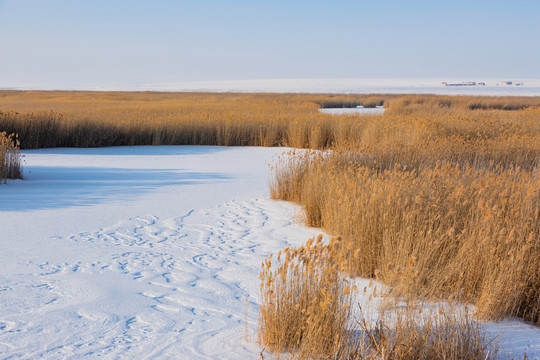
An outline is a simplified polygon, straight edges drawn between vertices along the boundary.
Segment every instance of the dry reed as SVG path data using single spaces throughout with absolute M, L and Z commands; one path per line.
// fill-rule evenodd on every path
M 411 303 L 395 304 L 384 312 L 375 323 L 369 322 L 362 318 L 357 323 L 361 335 L 363 339 L 363 356 L 357 356 L 361 359 L 426 359 L 452 359 L 456 360 L 469 359 L 487 360 L 497 358 L 497 351 L 495 339 L 488 339 L 478 323 L 472 319 L 471 314 L 465 309 L 460 309 L 454 305 L 442 305 L 438 310 L 424 309 L 424 306 Z
M 0 92 L 0 130 L 19 134 L 22 148 L 119 146 L 130 145 L 209 145 L 240 146 L 281 146 L 326 148 L 340 136 L 345 136 L 356 121 L 355 117 L 342 118 L 337 124 L 334 117 L 318 112 L 318 102 L 324 101 L 325 96 L 240 94 L 206 94 L 126 93 L 48 92 L 4 92 Z
M 22 148 L 119 146 L 130 145 L 218 145 L 259 146 L 288 146 L 298 148 L 327 148 L 333 144 L 356 143 L 371 119 L 379 119 L 381 116 L 366 116 L 350 115 L 334 116 L 317 112 L 320 107 L 362 105 L 367 107 L 384 104 L 389 113 L 401 113 L 406 114 L 430 111 L 430 117 L 437 111 L 451 111 L 457 114 L 483 114 L 514 113 L 520 111 L 470 110 L 471 104 L 481 105 L 488 109 L 500 107 L 520 109 L 528 107 L 540 107 L 540 98 L 479 98 L 434 96 L 372 95 L 262 94 L 202 93 L 103 92 L 32 91 L 0 91 L 0 131 L 19 134 Z
M 259 331 L 259 342 L 268 349 L 276 353 L 287 351 L 296 359 L 480 359 L 494 359 L 496 355 L 479 326 L 466 311 L 458 311 L 452 306 L 441 306 L 437 312 L 430 313 L 411 301 L 402 305 L 395 302 L 378 310 L 381 314 L 377 320 L 366 320 L 363 309 L 355 312 L 357 290 L 351 281 L 344 278 L 342 264 L 334 261 L 340 239 L 334 238 L 327 246 L 320 235 L 317 240 L 311 239 L 304 245 L 298 248 L 290 248 L 280 251 L 276 260 L 272 256 L 263 262 L 261 274 L 261 297 Z
M 347 328 L 353 306 L 351 289 L 343 277 L 338 264 L 333 263 L 329 260 L 333 255 L 332 248 L 322 242 L 322 235 L 315 239 L 311 239 L 299 248 L 286 248 L 277 255 L 277 267 L 272 268 L 272 256 L 262 263 L 261 280 L 261 292 L 262 302 L 260 306 L 259 341 L 272 351 L 293 351 L 302 357 L 327 357 L 331 355 L 347 353 L 351 339 Z
M 342 237 L 339 261 L 345 265 L 349 274 L 376 278 L 393 286 L 396 293 L 434 298 L 452 297 L 475 304 L 479 316 L 493 319 L 515 316 L 540 325 L 540 172 L 540 109 L 527 107 L 520 110 L 474 110 L 426 105 L 432 98 L 413 97 L 399 100 L 407 103 L 394 107 L 376 121 L 370 120 L 363 125 L 356 143 L 336 146 L 331 152 L 297 152 L 286 156 L 275 167 L 271 190 L 273 198 L 295 201 L 303 206 L 307 223 Z
M 0 182 L 4 181 L 7 179 L 18 179 L 22 178 L 21 163 L 21 156 L 19 152 L 19 142 L 18 137 L 14 134 L 8 135 L 4 132 L 0 132 Z

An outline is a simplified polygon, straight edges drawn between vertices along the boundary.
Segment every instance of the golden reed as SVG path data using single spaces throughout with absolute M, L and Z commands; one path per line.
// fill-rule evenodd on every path
M 299 248 L 287 248 L 279 252 L 275 258 L 271 256 L 262 263 L 261 278 L 261 298 L 259 328 L 259 342 L 275 354 L 286 352 L 294 359 L 427 359 L 474 359 L 483 360 L 496 358 L 496 354 L 478 324 L 471 318 L 466 309 L 445 305 L 433 309 L 411 300 L 401 304 L 385 297 L 384 309 L 363 309 L 358 307 L 358 290 L 352 281 L 344 277 L 344 263 L 337 261 L 340 256 L 340 238 L 334 238 L 326 245 L 320 235 L 316 240 L 312 238 Z M 370 310 L 379 312 L 378 321 L 373 321 L 366 317 Z M 378 296 L 376 289 L 370 281 L 370 296 Z
M 22 178 L 21 165 L 21 156 L 19 152 L 19 143 L 17 135 L 13 134 L 9 135 L 5 132 L 0 132 L 0 182 L 4 181 L 7 179 L 18 179 Z
M 490 109 L 491 98 L 484 109 L 477 106 L 481 99 L 475 99 L 474 110 L 460 106 L 435 106 L 421 97 L 401 98 L 401 106 L 391 107 L 382 118 L 365 120 L 354 143 L 338 144 L 328 153 L 297 151 L 286 156 L 275 164 L 271 192 L 273 198 L 295 201 L 303 206 L 307 223 L 342 237 L 339 261 L 345 264 L 348 274 L 376 278 L 391 285 L 397 294 L 407 294 L 438 299 L 451 297 L 474 304 L 479 316 L 492 319 L 516 316 L 540 326 L 540 160 L 540 108 L 524 106 L 516 110 Z

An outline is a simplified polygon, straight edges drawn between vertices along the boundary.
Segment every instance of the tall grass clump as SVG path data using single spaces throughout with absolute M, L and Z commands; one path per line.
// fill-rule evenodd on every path
M 271 351 L 279 353 L 286 351 L 298 359 L 487 359 L 495 359 L 495 354 L 491 352 L 492 347 L 476 322 L 472 320 L 469 313 L 447 306 L 431 312 L 412 302 L 402 303 L 395 302 L 380 309 L 370 309 L 379 313 L 377 319 L 368 319 L 365 315 L 368 310 L 357 307 L 358 292 L 352 281 L 344 278 L 340 262 L 333 261 L 340 239 L 336 238 L 326 245 L 320 236 L 316 239 L 311 239 L 303 246 L 296 248 L 288 248 L 278 253 L 277 259 L 269 258 L 263 262 L 261 274 L 261 298 L 259 328 L 259 342 Z
M 259 328 L 259 341 L 272 351 L 287 351 L 292 352 L 303 358 L 327 358 L 338 354 L 344 358 L 351 351 L 350 345 L 354 340 L 348 330 L 353 305 L 351 288 L 340 271 L 339 265 L 330 261 L 332 255 L 332 247 L 324 244 L 320 235 L 316 240 L 312 238 L 304 245 L 298 248 L 287 248 L 277 254 L 276 265 L 272 265 L 272 256 L 263 262 L 261 274 L 261 298 Z
M 357 330 L 363 341 L 362 355 L 356 358 L 361 359 L 451 359 L 455 360 L 470 359 L 486 360 L 498 358 L 497 344 L 494 339 L 489 339 L 467 309 L 461 309 L 454 305 L 442 305 L 437 309 L 424 309 L 424 306 L 410 303 L 395 304 L 382 313 L 377 321 L 369 322 L 362 318 L 357 321 Z
M 0 132 L 0 182 L 9 179 L 18 179 L 22 178 L 21 165 L 21 156 L 19 152 L 19 143 L 18 138 L 15 134 L 8 135 L 4 132 Z

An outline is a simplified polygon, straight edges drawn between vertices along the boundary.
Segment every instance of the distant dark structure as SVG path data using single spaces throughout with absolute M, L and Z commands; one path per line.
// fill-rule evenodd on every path
M 507 81 L 503 81 L 499 83 L 496 85 L 501 86 L 513 86 L 511 85 L 518 86 L 522 86 L 524 85 L 523 82 L 517 82 Z

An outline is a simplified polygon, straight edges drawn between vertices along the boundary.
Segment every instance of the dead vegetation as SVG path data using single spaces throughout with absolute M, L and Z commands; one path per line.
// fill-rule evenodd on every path
M 368 318 L 366 310 L 357 307 L 358 290 L 351 280 L 344 278 L 342 264 L 333 260 L 340 253 L 336 246 L 340 241 L 337 237 L 326 245 L 320 236 L 317 240 L 311 239 L 304 245 L 298 248 L 288 248 L 280 252 L 276 258 L 271 257 L 262 264 L 261 279 L 261 299 L 259 329 L 259 342 L 275 353 L 289 352 L 295 359 L 479 359 L 494 359 L 496 355 L 494 344 L 488 341 L 478 325 L 466 310 L 460 310 L 453 306 L 440 306 L 437 310 L 425 308 L 416 302 L 388 303 L 376 311 L 380 314 L 377 319 Z M 373 297 L 377 290 L 372 290 Z
M 19 134 L 22 149 L 53 147 L 84 147 L 142 145 L 212 145 L 235 146 L 284 146 L 322 148 L 330 146 L 333 142 L 349 139 L 348 130 L 357 120 L 353 117 L 340 119 L 338 127 L 333 117 L 318 112 L 318 102 L 323 102 L 326 97 L 321 95 L 223 94 L 175 93 L 102 93 L 80 92 L 0 92 L 0 130 Z
M 397 295 L 412 295 L 434 299 L 451 297 L 474 305 L 478 316 L 491 319 L 515 316 L 540 325 L 540 189 L 540 108 L 530 107 L 515 111 L 493 110 L 471 110 L 451 105 L 451 110 L 434 106 L 431 98 L 414 97 L 401 99 L 401 106 L 391 108 L 381 118 L 366 120 L 359 128 L 356 142 L 336 146 L 329 153 L 298 151 L 288 155 L 275 165 L 271 190 L 273 198 L 295 201 L 303 206 L 306 223 L 343 237 L 337 256 L 350 275 L 376 278 L 392 286 Z
M 327 148 L 336 144 L 357 143 L 371 116 L 344 115 L 336 116 L 319 113 L 318 108 L 334 106 L 338 107 L 362 105 L 368 107 L 383 105 L 391 112 L 408 114 L 429 108 L 433 115 L 451 111 L 458 115 L 475 114 L 490 118 L 521 111 L 469 110 L 471 106 L 481 105 L 487 108 L 492 108 L 497 105 L 519 109 L 526 107 L 540 107 L 540 98 L 506 98 L 382 95 L 255 94 L 213 93 L 95 92 L 43 91 L 0 91 L 0 130 L 19 135 L 22 149 L 54 147 L 87 147 L 143 145 L 210 145 L 241 146 L 286 146 L 298 148 Z
M 4 181 L 7 179 L 18 179 L 22 178 L 21 165 L 21 156 L 19 152 L 19 143 L 18 138 L 15 134 L 7 135 L 6 132 L 0 132 L 0 182 Z

